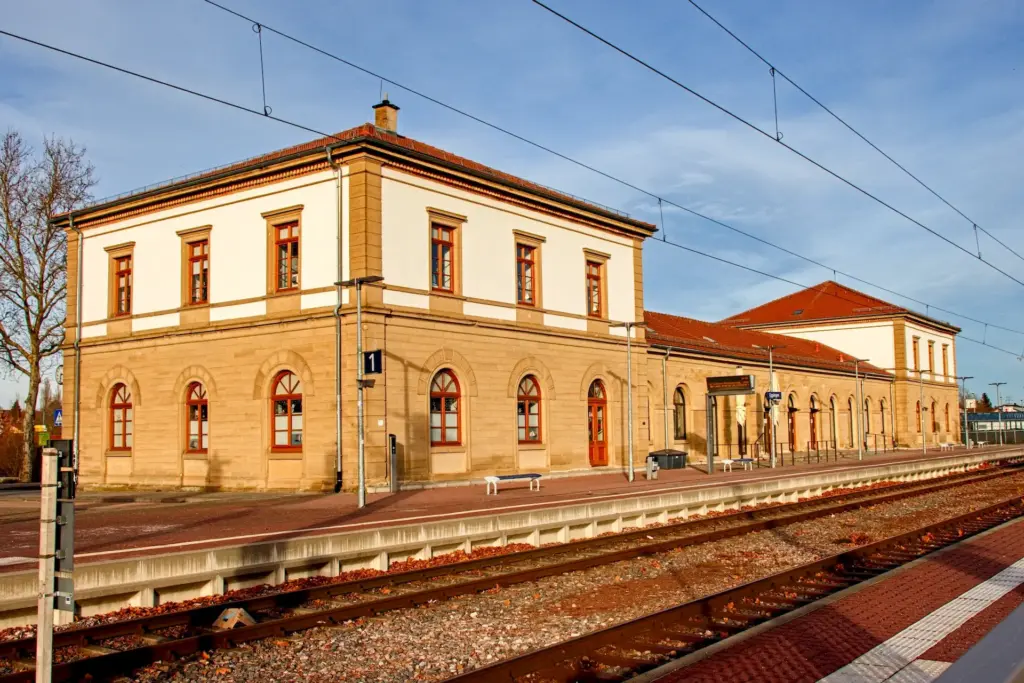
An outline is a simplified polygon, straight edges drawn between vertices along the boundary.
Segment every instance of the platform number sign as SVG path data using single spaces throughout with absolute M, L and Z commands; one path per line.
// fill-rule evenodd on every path
M 382 360 L 383 362 L 382 350 L 365 351 L 363 353 L 363 375 L 376 374 L 382 373 Z

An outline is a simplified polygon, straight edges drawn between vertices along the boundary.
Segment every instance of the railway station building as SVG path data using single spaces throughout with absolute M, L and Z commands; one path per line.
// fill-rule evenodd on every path
M 715 417 L 718 453 L 758 455 L 771 438 L 763 392 L 769 388 L 768 347 L 774 347 L 774 388 L 782 393 L 776 441 L 789 452 L 855 448 L 859 431 L 870 450 L 957 440 L 954 328 L 829 282 L 715 324 L 644 310 L 642 246 L 656 226 L 465 159 L 398 134 L 398 107 L 385 100 L 374 107 L 375 121 L 332 136 L 102 202 L 56 218 L 68 235 L 68 311 L 64 358 L 65 433 L 77 438 L 83 485 L 231 489 L 320 490 L 357 483 L 357 314 L 362 320 L 362 349 L 382 352 L 364 387 L 366 481 L 372 486 L 410 486 L 518 472 L 571 473 L 621 471 L 628 455 L 627 373 L 632 379 L 634 465 L 640 468 L 649 450 L 686 450 L 699 463 L 707 447 L 706 377 L 754 374 L 757 394 L 720 399 Z M 390 467 L 389 435 L 394 435 L 398 466 Z M 357 302 L 352 280 L 366 278 Z M 632 327 L 627 371 L 627 321 Z M 928 349 L 926 373 L 918 355 Z

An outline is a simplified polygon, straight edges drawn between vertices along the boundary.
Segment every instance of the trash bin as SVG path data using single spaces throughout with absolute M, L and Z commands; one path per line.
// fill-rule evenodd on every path
M 654 480 L 658 479 L 658 473 L 660 469 L 660 466 L 655 456 L 648 456 L 646 459 L 646 475 L 648 480 Z
M 687 465 L 687 452 L 675 449 L 663 449 L 649 453 L 649 457 L 653 457 L 662 469 L 684 469 Z

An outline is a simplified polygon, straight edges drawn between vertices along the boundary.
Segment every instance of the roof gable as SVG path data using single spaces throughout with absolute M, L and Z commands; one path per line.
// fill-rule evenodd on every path
M 908 309 L 892 304 L 832 281 L 827 281 L 782 297 L 724 319 L 723 323 L 737 326 L 760 325 L 774 323 L 790 323 L 808 321 L 910 314 Z

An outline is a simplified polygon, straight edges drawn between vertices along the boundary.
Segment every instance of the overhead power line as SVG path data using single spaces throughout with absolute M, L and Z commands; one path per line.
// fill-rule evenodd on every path
M 971 257 L 976 259 L 1011 280 L 1024 287 L 1024 282 L 977 254 L 972 252 L 859 185 L 836 172 L 790 145 L 774 135 L 700 93 L 614 43 L 547 5 L 540 0 L 530 0 L 535 4 L 626 57 L 727 115 L 734 120 L 780 145 L 824 172 L 929 233 Z
M 966 320 L 1024 336 L 1024 331 L 996 325 L 928 303 L 838 269 L 680 204 L 551 148 L 484 119 L 351 61 L 256 19 L 224 6 L 213 0 L 203 0 L 208 4 L 290 41 L 396 87 L 499 132 L 640 193 L 657 200 L 659 205 L 668 204 L 698 218 L 826 270 L 893 295 L 901 297 L 918 305 Z M 664 236 L 664 223 L 662 219 L 662 231 Z
M 274 115 L 193 89 L 182 86 L 103 61 L 1 29 L 0 34 L 32 45 L 99 66 L 211 102 L 270 120 L 329 139 L 346 141 L 336 135 L 320 131 L 312 127 Z M 831 292 L 748 266 L 664 238 L 660 242 L 706 258 L 804 289 L 811 289 L 837 298 L 860 303 L 834 292 Z M 961 338 L 1020 358 L 1021 355 L 993 345 L 961 335 Z M 987 326 L 1020 334 L 1024 333 L 982 321 L 976 321 Z
M 894 158 L 879 147 L 844 119 L 783 72 L 779 67 L 769 61 L 756 50 L 701 6 L 694 0 L 688 0 L 696 9 L 772 70 L 772 75 L 780 76 L 846 128 L 880 154 L 926 190 L 971 224 L 975 230 L 980 230 L 1019 259 L 1024 259 L 1018 252 L 980 225 Z M 776 127 L 778 126 L 776 112 Z

